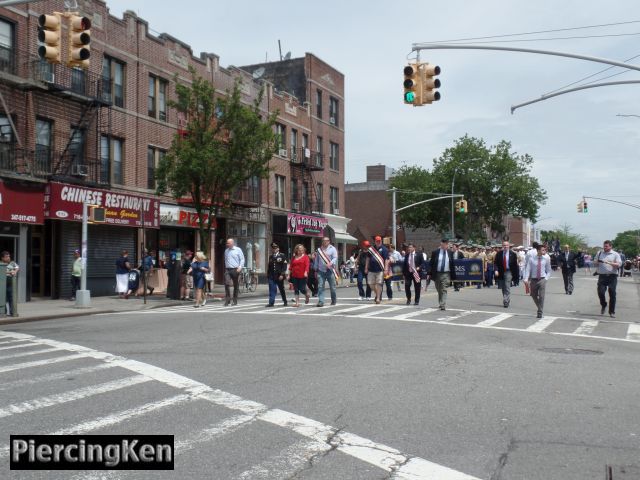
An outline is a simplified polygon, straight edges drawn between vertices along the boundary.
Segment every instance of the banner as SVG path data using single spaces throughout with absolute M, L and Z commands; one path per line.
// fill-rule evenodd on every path
M 0 182 L 0 221 L 5 222 L 11 222 L 27 224 L 44 224 L 43 206 L 44 204 L 44 193 L 41 186 L 39 190 L 33 188 Z
M 287 233 L 291 235 L 300 235 L 321 237 L 324 233 L 324 228 L 328 225 L 328 221 L 326 218 L 292 213 L 287 214 Z
M 456 278 L 455 282 L 484 282 L 483 273 L 483 263 L 482 259 L 475 258 L 473 259 L 458 259 L 454 260 L 454 266 L 456 274 Z

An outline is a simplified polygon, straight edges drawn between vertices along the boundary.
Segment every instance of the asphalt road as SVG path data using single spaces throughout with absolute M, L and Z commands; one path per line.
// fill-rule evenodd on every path
M 552 479 L 573 480 L 604 479 L 606 466 L 640 466 L 640 417 L 638 413 L 640 354 L 639 286 L 628 278 L 619 280 L 617 318 L 602 317 L 595 293 L 596 278 L 578 273 L 574 295 L 566 296 L 558 274 L 548 282 L 544 319 L 537 321 L 532 300 L 524 294 L 522 286 L 515 288 L 510 309 L 503 309 L 499 290 L 467 288 L 449 294 L 448 309 L 441 313 L 431 286 L 419 307 L 405 306 L 404 295 L 378 306 L 357 300 L 355 288 L 341 289 L 336 307 L 264 308 L 265 299 L 241 299 L 239 307 L 224 309 L 219 301 L 197 310 L 187 306 L 135 313 L 101 315 L 3 326 L 0 337 L 0 477 L 9 479 L 154 478 L 191 479 L 372 479 L 395 478 L 445 480 Z M 162 472 L 30 472 L 9 470 L 8 434 L 173 434 L 176 442 L 175 470 Z

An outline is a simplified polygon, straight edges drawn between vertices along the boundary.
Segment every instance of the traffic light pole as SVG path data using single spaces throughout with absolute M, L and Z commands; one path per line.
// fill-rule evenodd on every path
M 75 306 L 78 308 L 90 308 L 90 292 L 87 288 L 87 260 L 88 226 L 88 204 L 83 202 L 82 219 L 81 255 L 82 261 L 81 283 L 80 290 L 75 291 L 74 293 L 76 300 Z
M 640 205 L 633 204 L 631 203 L 618 201 L 605 198 L 586 196 L 584 196 L 583 199 L 593 199 L 610 202 L 620 204 L 634 208 L 639 209 L 640 209 Z

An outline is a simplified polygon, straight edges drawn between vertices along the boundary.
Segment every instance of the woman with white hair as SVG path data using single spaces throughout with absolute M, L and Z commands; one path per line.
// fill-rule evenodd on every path
M 205 278 L 205 274 L 210 272 L 210 267 L 206 257 L 202 251 L 197 251 L 193 260 L 187 274 L 193 276 L 193 281 L 195 292 L 195 301 L 194 308 L 206 305 L 206 299 L 203 294 L 203 290 L 206 282 Z

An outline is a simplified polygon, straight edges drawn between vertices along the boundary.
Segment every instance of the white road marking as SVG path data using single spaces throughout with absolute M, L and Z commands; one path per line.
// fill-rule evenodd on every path
M 478 323 L 475 325 L 482 326 L 494 326 L 499 323 L 513 316 L 512 314 L 504 313 L 502 313 Z
M 437 310 L 437 309 L 433 308 L 419 309 L 418 307 L 414 307 L 417 309 L 415 311 L 406 313 L 405 314 L 397 315 L 396 318 L 400 320 L 405 320 L 424 314 L 428 314 Z
M 39 345 L 35 344 L 25 343 L 26 344 L 18 345 L 14 345 L 10 346 L 0 347 L 0 351 L 10 350 L 14 349 L 23 348 L 33 347 L 37 347 Z
M 57 351 L 61 350 L 57 348 L 46 348 L 48 349 L 44 349 L 35 351 L 23 352 L 15 354 L 0 356 L 0 361 L 2 361 L 6 359 L 16 358 L 34 355 L 48 353 L 56 351 Z
M 5 390 L 22 386 L 64 379 L 68 377 L 73 377 L 106 369 L 112 368 L 116 365 L 104 364 L 98 364 L 91 366 L 85 367 L 59 372 L 33 377 L 24 378 L 10 382 L 0 383 L 0 390 Z
M 375 307 L 375 305 L 368 304 L 366 305 L 361 305 L 353 307 L 327 311 L 323 312 L 322 310 L 318 311 L 315 311 L 307 313 L 303 313 L 302 315 L 311 315 L 326 316 L 330 316 L 338 314 L 346 313 L 354 311 L 363 310 L 369 308 Z
M 640 325 L 638 324 L 630 324 L 628 328 L 626 338 L 627 340 L 636 341 L 640 341 Z
M 151 379 L 142 375 L 138 375 L 122 379 L 81 388 L 74 390 L 48 396 L 42 397 L 16 404 L 9 405 L 5 407 L 0 407 L 0 418 L 8 417 L 15 414 L 19 414 L 33 411 L 39 409 L 69 402 L 93 396 L 98 394 L 105 393 L 150 381 Z
M 456 320 L 473 314 L 473 312 L 469 311 L 463 311 L 458 314 L 453 316 L 445 317 L 438 318 L 438 321 L 443 322 L 448 322 Z
M 544 331 L 548 327 L 556 320 L 556 317 L 544 317 L 528 327 L 526 331 L 532 332 L 536 332 L 540 333 Z
M 64 356 L 41 360 L 3 366 L 0 366 L 0 373 L 2 373 L 17 370 L 45 365 L 48 365 L 61 362 L 74 360 L 84 358 L 87 356 L 83 354 L 72 354 Z
M 378 309 L 362 314 L 358 314 L 359 318 L 364 318 L 371 317 L 377 315 L 383 315 L 389 313 L 393 311 L 402 310 L 407 308 L 407 306 L 386 306 L 382 308 L 384 309 Z
M 584 320 L 581 324 L 573 333 L 577 335 L 588 335 L 592 334 L 600 322 L 596 320 Z

